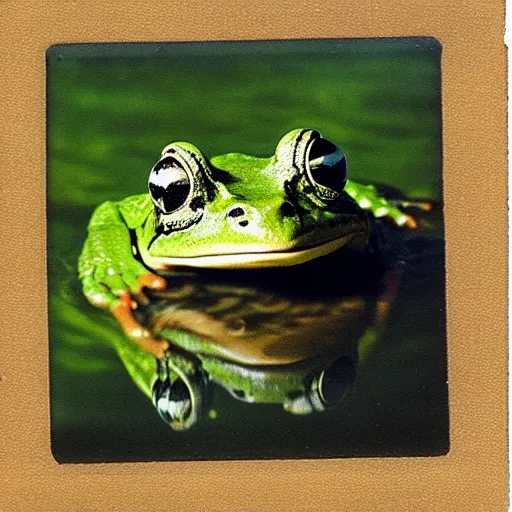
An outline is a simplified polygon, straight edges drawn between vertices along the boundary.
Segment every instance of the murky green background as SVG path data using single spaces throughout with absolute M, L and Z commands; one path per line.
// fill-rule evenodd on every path
M 61 461 L 83 461 L 383 455 L 424 455 L 444 453 L 448 450 L 448 425 L 444 283 L 444 255 L 428 258 L 406 274 L 385 335 L 358 372 L 356 384 L 336 410 L 306 417 L 294 417 L 276 407 L 238 403 L 220 389 L 215 396 L 216 420 L 208 419 L 189 432 L 175 433 L 161 421 L 149 400 L 135 387 L 111 345 L 122 336 L 113 319 L 90 306 L 82 296 L 76 273 L 76 261 L 85 238 L 87 223 L 94 207 L 103 201 L 146 191 L 148 173 L 165 144 L 178 140 L 191 141 L 209 156 L 234 151 L 267 157 L 285 132 L 298 127 L 314 127 L 343 148 L 348 157 L 350 178 L 392 184 L 413 197 L 429 197 L 441 203 L 441 133 L 440 46 L 430 39 L 373 40 L 160 45 L 58 46 L 48 50 L 48 246 L 51 364 L 51 413 L 53 454 Z M 442 236 L 442 217 L 439 209 L 430 226 L 433 237 Z

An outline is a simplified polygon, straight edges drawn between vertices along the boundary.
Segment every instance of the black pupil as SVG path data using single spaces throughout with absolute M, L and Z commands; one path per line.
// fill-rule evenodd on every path
M 340 192 L 344 189 L 347 179 L 347 164 L 345 156 L 340 151 L 338 147 L 326 139 L 317 139 L 312 142 L 310 149 L 309 156 L 310 174 L 314 181 L 318 184 L 335 191 Z M 326 157 L 322 163 L 313 162 L 320 157 Z
M 167 157 L 158 163 L 152 171 L 149 182 L 149 190 L 155 202 L 162 211 L 169 213 L 174 211 L 184 205 L 190 193 L 191 184 L 189 176 L 178 161 L 171 157 Z

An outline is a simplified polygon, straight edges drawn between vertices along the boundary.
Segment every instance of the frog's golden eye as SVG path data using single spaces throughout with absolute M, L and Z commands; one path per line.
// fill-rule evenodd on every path
M 158 162 L 151 171 L 149 178 L 149 191 L 154 204 L 161 211 L 165 213 L 170 213 L 177 210 L 186 204 L 191 194 L 192 188 L 191 178 L 189 174 L 178 160 L 171 156 L 167 156 Z
M 306 151 L 306 170 L 309 178 L 313 185 L 315 185 L 321 197 L 327 199 L 332 199 L 344 190 L 347 180 L 347 163 L 345 155 L 341 148 L 326 139 L 319 137 L 312 139 Z

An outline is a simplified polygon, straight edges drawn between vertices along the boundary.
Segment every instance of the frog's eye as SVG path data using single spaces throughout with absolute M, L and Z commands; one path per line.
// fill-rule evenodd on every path
M 322 198 L 331 199 L 343 191 L 347 181 L 347 163 L 345 155 L 341 148 L 329 141 L 319 137 L 312 140 L 309 145 L 306 152 L 306 170 L 310 180 L 317 190 Z M 333 196 L 332 192 L 336 193 Z
M 192 188 L 191 177 L 178 160 L 171 156 L 167 156 L 158 162 L 151 171 L 148 184 L 151 197 L 156 207 L 165 213 L 172 213 L 186 204 L 191 194 Z
M 336 405 L 346 393 L 350 387 L 355 383 L 356 371 L 354 363 L 348 356 L 343 356 L 333 362 L 330 366 L 320 373 L 319 378 L 313 381 L 312 390 L 312 394 L 316 394 L 325 407 L 332 407 Z
M 308 414 L 314 412 L 320 412 L 336 406 L 354 383 L 356 371 L 353 361 L 348 356 L 342 356 L 325 369 L 318 374 L 313 376 L 307 381 L 305 393 L 299 393 L 288 396 L 283 405 L 286 411 L 295 414 Z
M 174 365 L 170 360 L 157 360 L 157 369 L 158 375 L 152 387 L 152 401 L 160 416 L 174 430 L 180 431 L 188 429 L 200 419 L 208 396 L 207 389 L 207 383 L 208 379 L 206 373 L 201 370 L 189 375 Z
M 187 419 L 190 417 L 192 410 L 192 400 L 190 392 L 183 380 L 177 379 L 173 384 L 168 377 L 165 381 L 157 380 L 153 388 L 153 402 L 161 418 L 175 429 L 183 429 Z

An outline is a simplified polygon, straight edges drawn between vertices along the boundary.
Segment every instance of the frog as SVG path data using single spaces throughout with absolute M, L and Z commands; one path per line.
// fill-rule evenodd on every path
M 133 315 L 139 304 L 148 303 L 147 291 L 164 290 L 167 285 L 166 276 L 177 268 L 236 269 L 256 269 L 295 266 L 343 249 L 363 249 L 369 242 L 372 229 L 372 219 L 385 218 L 398 227 L 416 228 L 416 220 L 403 210 L 410 203 L 387 200 L 373 184 L 363 184 L 348 179 L 347 157 L 342 148 L 313 128 L 299 128 L 286 133 L 278 143 L 272 156 L 262 157 L 238 153 L 228 153 L 209 158 L 190 142 L 173 142 L 165 146 L 149 174 L 147 192 L 115 201 L 107 201 L 95 208 L 88 225 L 88 233 L 78 261 L 78 271 L 85 297 L 94 306 L 111 312 L 128 338 L 144 351 L 159 359 L 163 358 L 171 342 L 157 337 Z M 415 206 L 429 208 L 428 203 L 419 203 Z

